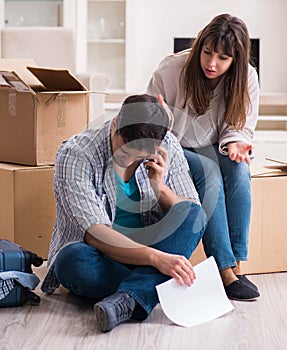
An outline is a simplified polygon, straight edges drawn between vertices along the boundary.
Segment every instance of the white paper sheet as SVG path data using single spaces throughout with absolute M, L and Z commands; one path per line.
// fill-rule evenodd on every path
M 210 257 L 194 267 L 196 278 L 194 284 L 189 287 L 187 285 L 181 286 L 173 279 L 156 286 L 159 299 L 161 306 L 164 312 L 169 319 L 176 324 L 187 327 L 195 326 L 214 319 L 227 313 L 234 309 L 233 306 L 227 297 L 224 288 L 216 263 L 213 257 Z

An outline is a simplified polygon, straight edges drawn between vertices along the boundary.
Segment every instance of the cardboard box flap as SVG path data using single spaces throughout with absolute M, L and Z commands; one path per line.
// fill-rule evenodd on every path
M 280 174 L 281 175 L 287 175 L 287 161 L 279 160 L 270 158 L 266 158 L 267 160 L 272 161 L 276 164 L 275 165 L 271 165 L 265 166 L 269 169 L 273 169 L 271 170 L 278 169 L 281 171 Z
M 38 167 L 24 165 L 9 163 L 4 163 L 0 162 L 0 169 L 10 171 L 21 171 L 26 170 L 30 171 L 34 169 L 49 169 L 53 166 L 49 165 L 45 165 L 37 166 Z
M 277 164 L 275 165 L 271 165 L 259 166 L 251 164 L 250 168 L 252 177 L 267 177 L 282 176 L 286 176 L 287 174 L 287 162 L 285 161 L 275 159 L 267 158 L 265 159 L 271 161 L 272 161 Z
M 15 72 L 1 71 L 0 69 L 0 90 L 8 90 L 20 92 L 29 92 L 34 94 L 34 93 L 20 78 Z
M 252 165 L 250 166 L 251 170 L 251 175 L 253 178 L 260 177 L 265 177 L 285 175 L 282 173 L 281 169 L 273 168 L 270 169 L 266 167 L 260 166 Z
M 5 73 L 7 72 L 4 72 L 0 71 L 0 87 L 3 88 L 11 88 L 11 86 L 7 80 L 5 78 Z
M 27 68 L 43 85 L 47 90 L 52 91 L 86 91 L 87 89 L 67 70 L 63 69 L 59 69 L 41 68 L 28 66 Z
M 26 85 L 30 87 L 34 87 L 38 90 L 42 88 L 43 89 L 44 88 L 40 81 L 29 71 L 27 70 L 27 66 L 37 66 L 36 62 L 32 59 L 14 59 L 11 58 L 7 59 L 0 59 L 0 70 L 4 71 L 15 72 Z
M 279 165 L 287 166 L 287 161 L 280 160 L 271 158 L 264 158 L 267 160 L 277 163 L 281 164 Z

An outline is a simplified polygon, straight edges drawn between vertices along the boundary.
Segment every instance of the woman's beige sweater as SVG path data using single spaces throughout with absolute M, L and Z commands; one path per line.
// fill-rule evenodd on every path
M 224 80 L 222 79 L 214 91 L 210 106 L 207 112 L 203 115 L 197 116 L 192 106 L 187 104 L 183 109 L 184 101 L 184 84 L 181 72 L 189 54 L 189 49 L 176 54 L 170 55 L 163 59 L 156 70 L 153 74 L 147 88 L 147 93 L 157 97 L 160 93 L 173 112 L 174 116 L 173 132 L 177 137 L 183 147 L 201 148 L 209 145 L 218 143 L 220 152 L 227 155 L 226 144 L 233 141 L 243 141 L 250 144 L 253 137 L 258 115 L 259 95 L 259 91 L 258 76 L 254 67 L 249 64 L 248 76 L 249 92 L 251 104 L 249 108 L 245 126 L 242 130 L 237 131 L 227 126 L 224 120 L 225 110 L 225 104 L 223 96 L 223 86 Z

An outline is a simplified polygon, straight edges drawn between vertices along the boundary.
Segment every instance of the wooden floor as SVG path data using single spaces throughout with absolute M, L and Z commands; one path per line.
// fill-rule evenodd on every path
M 97 331 L 91 303 L 82 298 L 76 297 L 69 294 L 63 289 L 59 289 L 56 295 L 46 296 L 37 288 L 37 292 L 41 297 L 41 302 L 39 306 L 25 306 L 0 310 L 0 350 L 7 350 L 17 349 L 24 350 L 95 350 L 187 350 L 191 349 L 206 350 L 279 350 L 287 349 L 287 273 L 278 273 L 274 274 L 255 275 L 250 278 L 259 286 L 262 297 L 255 302 L 243 302 L 233 301 L 235 308 L 231 313 L 215 320 L 193 328 L 185 328 L 172 324 L 164 315 L 159 305 L 154 309 L 150 317 L 142 323 L 131 322 L 120 325 L 110 332 L 103 334 Z M 43 266 L 35 269 L 35 273 L 42 279 L 47 268 Z

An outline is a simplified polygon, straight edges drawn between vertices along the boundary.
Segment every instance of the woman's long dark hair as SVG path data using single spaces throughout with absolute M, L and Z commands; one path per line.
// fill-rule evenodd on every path
M 185 105 L 190 101 L 198 115 L 204 114 L 209 107 L 212 90 L 210 83 L 210 79 L 206 78 L 201 68 L 200 55 L 204 44 L 208 44 L 212 50 L 218 52 L 219 48 L 223 51 L 222 53 L 233 58 L 233 62 L 223 78 L 224 80 L 224 97 L 226 108 L 225 117 L 225 121 L 229 126 L 239 130 L 243 128 L 246 121 L 246 117 L 250 101 L 248 90 L 248 65 L 250 58 L 250 40 L 247 28 L 243 21 L 228 14 L 223 14 L 217 16 L 199 33 L 192 46 L 191 52 L 182 72 L 184 79 Z

